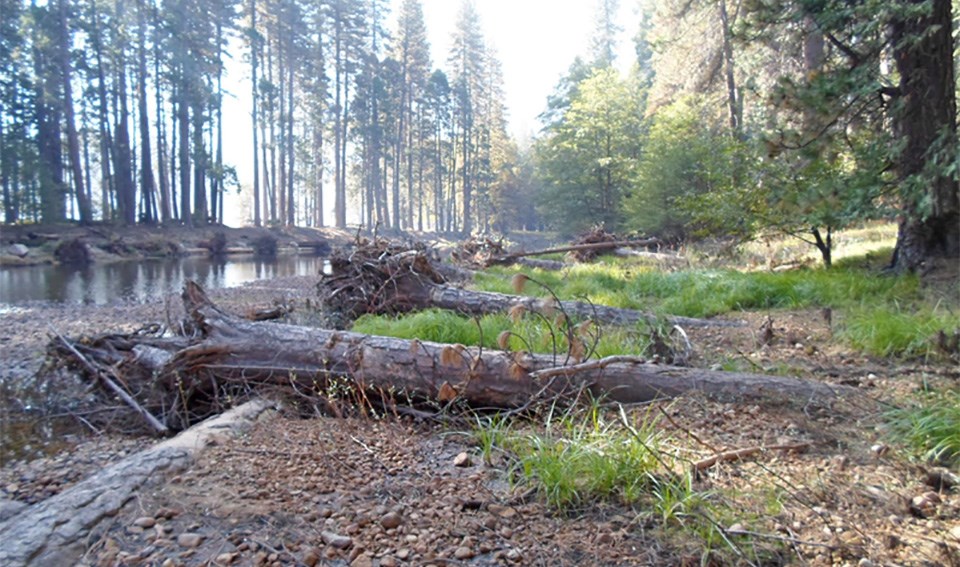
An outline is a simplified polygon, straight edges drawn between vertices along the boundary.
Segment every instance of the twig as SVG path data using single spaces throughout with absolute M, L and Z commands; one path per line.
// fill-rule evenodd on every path
M 602 369 L 612 364 L 625 363 L 641 364 L 646 363 L 646 359 L 642 357 L 623 355 L 611 356 L 596 360 L 592 360 L 582 363 L 545 369 L 532 372 L 528 375 L 533 379 L 550 378 L 557 376 L 569 376 L 581 372 L 593 370 Z
M 112 391 L 125 403 L 143 418 L 158 434 L 165 435 L 169 433 L 169 429 L 155 417 L 134 400 L 124 389 L 119 386 L 85 357 L 70 342 L 54 329 L 50 326 L 50 330 L 65 347 L 74 354 L 84 367 L 104 384 L 108 388 Z
M 697 473 L 709 468 L 720 462 L 733 461 L 739 460 L 769 450 L 792 451 L 800 451 L 810 447 L 811 443 L 807 442 L 802 443 L 786 444 L 745 448 L 734 450 L 726 451 L 693 463 L 692 467 L 693 471 Z
M 797 539 L 792 537 L 781 536 L 774 534 L 770 534 L 745 530 L 736 530 L 724 529 L 725 534 L 748 536 L 785 542 L 794 545 L 803 545 L 821 547 L 828 549 L 836 549 L 835 545 L 821 543 Z

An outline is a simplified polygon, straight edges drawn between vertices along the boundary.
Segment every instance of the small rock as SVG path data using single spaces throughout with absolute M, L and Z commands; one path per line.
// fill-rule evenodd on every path
M 734 532 L 741 532 L 745 529 L 743 524 L 738 522 L 733 524 L 727 528 L 727 531 Z
M 522 560 L 522 555 L 519 550 L 515 549 L 511 549 L 507 552 L 506 556 L 508 560 L 515 562 Z
M 858 567 L 876 567 L 877 564 L 871 560 L 867 558 L 862 558 L 857 562 Z
M 454 458 L 453 465 L 456 467 L 467 467 L 472 465 L 472 463 L 469 454 L 466 452 L 461 452 Z
M 952 528 L 949 533 L 950 537 L 951 537 L 959 542 L 960 542 L 960 525 L 957 525 Z
M 152 517 L 145 516 L 136 519 L 133 523 L 133 525 L 142 528 L 147 529 L 152 527 L 156 524 L 156 520 Z
M 315 567 L 320 561 L 322 557 L 321 551 L 314 547 L 309 547 L 305 552 L 302 558 L 302 562 L 308 567 Z
M 181 547 L 194 548 L 199 547 L 205 538 L 202 534 L 192 533 L 191 532 L 180 534 L 177 538 L 177 542 Z
M 402 523 L 403 519 L 400 515 L 394 512 L 389 512 L 381 517 L 379 522 L 381 526 L 385 529 L 393 529 L 399 527 Z
M 502 518 L 511 518 L 517 515 L 517 511 L 513 508 L 508 506 L 504 506 L 495 504 L 490 504 L 488 507 L 488 511 L 493 514 Z
M 921 518 L 926 518 L 935 514 L 937 507 L 942 501 L 936 492 L 930 491 L 915 497 L 911 500 L 909 511 L 915 516 Z
M 29 248 L 21 243 L 14 243 L 7 248 L 8 253 L 12 255 L 17 257 L 22 258 L 26 257 L 29 253 Z
M 380 558 L 379 563 L 380 567 L 397 567 L 398 563 L 396 559 L 392 556 L 388 555 Z
M 454 553 L 454 557 L 458 560 L 464 560 L 472 558 L 474 556 L 474 552 L 468 547 L 464 546 L 460 546 L 455 549 Z
M 871 451 L 877 455 L 878 457 L 882 457 L 889 453 L 890 448 L 887 444 L 879 443 L 871 446 Z
M 324 531 L 320 533 L 322 541 L 333 548 L 340 549 L 346 549 L 352 546 L 353 542 L 352 538 L 328 531 Z
M 956 486 L 960 485 L 960 477 L 946 469 L 940 468 L 927 470 L 925 484 L 938 491 L 949 490 Z
M 372 559 L 369 555 L 363 554 L 358 556 L 350 563 L 350 567 L 373 567 L 373 563 Z
M 231 553 L 222 553 L 218 555 L 215 559 L 215 565 L 231 565 L 239 556 L 239 554 L 235 552 Z

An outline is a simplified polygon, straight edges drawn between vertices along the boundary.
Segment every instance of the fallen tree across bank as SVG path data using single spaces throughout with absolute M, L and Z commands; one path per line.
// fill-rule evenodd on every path
M 221 411 L 228 399 L 255 391 L 273 391 L 322 408 L 330 398 L 348 392 L 357 400 L 374 400 L 386 406 L 411 405 L 426 401 L 441 405 L 461 402 L 477 408 L 523 408 L 540 401 L 589 392 L 592 396 L 626 404 L 642 402 L 694 392 L 725 400 L 770 400 L 799 402 L 829 402 L 847 390 L 817 382 L 785 377 L 715 371 L 653 364 L 635 357 L 620 356 L 580 361 L 568 355 L 556 356 L 486 349 L 246 320 L 216 308 L 198 285 L 189 281 L 182 297 L 197 335 L 185 344 L 185 339 L 113 335 L 86 342 L 84 354 L 88 361 L 111 365 L 131 391 L 141 392 L 140 406 L 158 413 L 157 418 L 172 430 L 185 426 L 192 420 Z

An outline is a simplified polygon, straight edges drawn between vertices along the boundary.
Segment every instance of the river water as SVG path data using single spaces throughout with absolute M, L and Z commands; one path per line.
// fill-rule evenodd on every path
M 325 258 L 314 256 L 281 256 L 268 260 L 247 257 L 219 259 L 196 257 L 119 262 L 89 265 L 84 267 L 49 265 L 0 269 L 0 308 L 39 300 L 69 303 L 106 304 L 121 301 L 148 302 L 159 300 L 171 293 L 180 293 L 186 280 L 194 280 L 206 289 L 233 287 L 250 281 L 286 276 L 317 275 L 324 267 Z

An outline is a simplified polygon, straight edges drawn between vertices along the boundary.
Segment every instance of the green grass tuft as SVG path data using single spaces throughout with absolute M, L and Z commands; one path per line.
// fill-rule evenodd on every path
M 955 389 L 928 396 L 921 404 L 911 407 L 892 410 L 886 414 L 892 436 L 896 439 L 905 442 L 925 460 L 954 467 L 960 466 L 960 390 Z
M 938 356 L 936 338 L 939 331 L 950 332 L 960 328 L 960 317 L 928 308 L 922 307 L 909 312 L 895 304 L 856 308 L 846 318 L 840 334 L 855 348 L 876 356 L 919 357 L 927 358 Z

